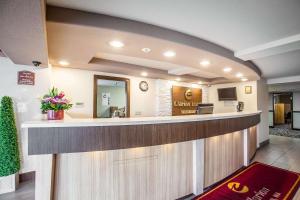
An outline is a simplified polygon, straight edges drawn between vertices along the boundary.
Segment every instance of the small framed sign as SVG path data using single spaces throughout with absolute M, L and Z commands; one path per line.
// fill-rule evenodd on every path
M 35 85 L 35 73 L 28 71 L 19 71 L 18 74 L 18 84 L 21 85 Z
M 252 86 L 245 86 L 245 94 L 252 94 Z

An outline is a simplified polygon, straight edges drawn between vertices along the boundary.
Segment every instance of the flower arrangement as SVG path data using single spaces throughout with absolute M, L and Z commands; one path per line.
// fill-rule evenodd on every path
M 64 110 L 68 110 L 73 106 L 71 105 L 69 100 L 65 98 L 65 96 L 64 92 L 59 92 L 57 88 L 53 87 L 49 92 L 48 94 L 44 95 L 41 101 L 41 109 L 43 113 L 48 113 L 48 119 L 62 119 L 63 117 L 63 112 Z M 58 112 L 58 116 L 56 116 L 57 114 Z

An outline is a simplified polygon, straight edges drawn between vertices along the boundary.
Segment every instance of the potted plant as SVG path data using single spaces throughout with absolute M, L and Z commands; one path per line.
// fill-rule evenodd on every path
M 53 87 L 49 92 L 49 93 L 43 96 L 41 103 L 41 108 L 43 113 L 47 113 L 47 116 L 48 120 L 62 120 L 64 117 L 64 110 L 67 110 L 71 108 L 73 106 L 71 105 L 69 100 L 65 98 L 65 96 L 64 92 L 59 92 L 57 88 Z
M 9 96 L 4 96 L 1 101 L 0 114 L 0 177 L 7 176 L 17 173 L 20 169 L 20 161 L 18 141 L 16 124 L 15 119 L 12 100 Z

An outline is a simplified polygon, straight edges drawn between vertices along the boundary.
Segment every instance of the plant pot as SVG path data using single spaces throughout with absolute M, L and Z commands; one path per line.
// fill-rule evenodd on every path
M 64 119 L 64 110 L 60 110 L 56 111 L 52 110 L 48 110 L 47 115 L 48 120 L 60 120 Z

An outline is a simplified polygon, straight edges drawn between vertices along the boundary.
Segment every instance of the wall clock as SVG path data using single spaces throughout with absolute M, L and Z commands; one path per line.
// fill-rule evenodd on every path
M 149 88 L 148 83 L 146 81 L 142 81 L 139 83 L 139 87 L 141 91 L 146 92 Z

